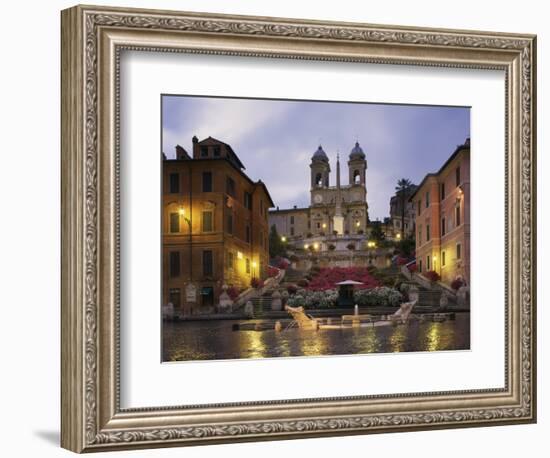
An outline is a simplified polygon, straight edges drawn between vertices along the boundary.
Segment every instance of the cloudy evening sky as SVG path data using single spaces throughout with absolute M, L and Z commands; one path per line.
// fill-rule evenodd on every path
M 179 144 L 191 153 L 192 138 L 195 134 L 200 140 L 211 136 L 231 145 L 245 166 L 245 173 L 254 180 L 262 179 L 266 184 L 276 205 L 282 209 L 296 205 L 300 207 L 309 205 L 310 193 L 310 159 L 320 143 L 329 157 L 332 171 L 330 181 L 331 187 L 336 181 L 336 153 L 340 152 L 342 184 L 348 183 L 347 160 L 357 138 L 366 154 L 367 164 L 366 184 L 370 219 L 381 219 L 389 215 L 389 199 L 394 193 L 397 180 L 404 177 L 418 185 L 427 172 L 437 171 L 448 157 L 470 134 L 470 109 L 462 107 L 447 107 L 299 101 L 240 99 L 182 96 L 163 96 L 162 103 L 163 116 L 162 147 L 168 158 L 175 158 L 175 145 Z

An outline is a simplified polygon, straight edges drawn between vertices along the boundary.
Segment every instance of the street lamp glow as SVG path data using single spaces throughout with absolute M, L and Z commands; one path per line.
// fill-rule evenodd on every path
M 239 251 L 237 253 L 237 258 L 239 259 L 243 259 L 243 253 Z
M 257 267 L 257 262 L 255 261 L 252 262 L 252 267 L 255 268 Z
M 308 243 L 307 245 L 306 243 L 304 246 L 304 250 L 305 248 L 307 250 L 309 247 Z
M 313 247 L 316 251 L 317 249 L 318 251 L 319 245 L 318 243 L 314 243 Z
M 396 237 L 398 240 L 401 239 L 401 234 L 399 233 L 397 233 Z
M 324 222 L 322 225 L 323 228 L 326 228 L 327 226 L 326 222 L 325 224 Z
M 281 240 L 284 244 L 287 240 L 288 239 L 284 236 L 283 237 L 282 235 Z
M 180 216 L 185 216 L 185 208 L 182 206 L 181 206 L 178 211 Z
M 360 223 L 358 220 L 356 223 L 356 227 L 360 227 Z

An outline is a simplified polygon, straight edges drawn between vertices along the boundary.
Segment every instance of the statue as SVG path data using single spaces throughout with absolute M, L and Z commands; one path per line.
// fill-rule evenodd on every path
M 246 302 L 244 309 L 244 313 L 248 318 L 252 318 L 254 315 L 254 308 L 253 304 L 250 300 Z
M 281 293 L 277 290 L 275 290 L 272 295 L 271 308 L 271 310 L 276 311 L 281 311 L 282 309 L 282 302 Z
M 223 292 L 220 295 L 219 300 L 219 304 L 218 308 L 220 312 L 231 313 L 233 304 L 232 300 L 227 292 L 228 286 L 224 284 L 222 287 Z

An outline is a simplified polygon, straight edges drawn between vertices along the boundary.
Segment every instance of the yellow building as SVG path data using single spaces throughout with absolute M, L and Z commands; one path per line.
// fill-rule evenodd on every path
M 162 298 L 163 304 L 172 303 L 176 310 L 186 314 L 210 312 L 216 308 L 223 285 L 233 286 L 239 289 L 249 288 L 252 278 L 265 278 L 269 261 L 268 238 L 268 211 L 274 204 L 264 183 L 260 180 L 254 181 L 244 173 L 244 166 L 230 145 L 210 137 L 200 142 L 193 136 L 193 152 L 191 157 L 180 145 L 176 146 L 176 160 L 163 159 L 163 230 L 162 245 L 163 253 Z

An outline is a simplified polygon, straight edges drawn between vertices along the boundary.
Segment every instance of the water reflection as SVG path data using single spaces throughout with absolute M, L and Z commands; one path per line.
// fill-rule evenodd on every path
M 335 329 L 315 331 L 302 331 L 294 327 L 279 333 L 273 330 L 261 331 L 232 331 L 232 325 L 237 321 L 205 321 L 170 323 L 165 323 L 163 327 L 163 361 L 172 361 L 226 359 L 357 354 L 393 352 L 428 351 L 470 349 L 469 314 L 457 314 L 455 321 L 446 321 L 441 323 L 413 321 L 406 325 L 360 328 Z

